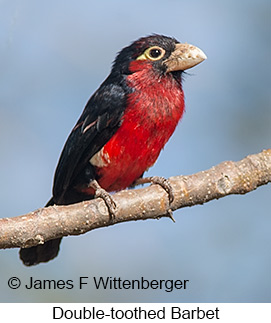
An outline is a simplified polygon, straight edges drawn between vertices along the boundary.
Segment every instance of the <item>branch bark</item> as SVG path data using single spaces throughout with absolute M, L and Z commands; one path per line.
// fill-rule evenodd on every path
M 24 215 L 12 218 L 0 218 L 0 249 L 19 247 L 29 247 L 44 243 L 49 240 L 70 235 L 79 235 L 97 228 L 113 225 L 117 223 L 136 220 L 154 219 L 170 215 L 169 209 L 174 210 L 185 207 L 200 204 L 232 194 L 245 194 L 260 186 L 271 182 L 271 148 L 257 154 L 248 156 L 239 162 L 226 161 L 208 170 L 187 176 L 176 176 L 169 179 L 173 189 L 174 197 L 173 203 L 169 206 L 167 193 L 158 185 L 152 185 L 145 188 L 130 190 L 125 190 L 114 194 L 114 200 L 117 204 L 116 217 L 111 221 L 106 207 L 102 199 L 97 199 L 66 206 L 53 206 L 42 208 Z

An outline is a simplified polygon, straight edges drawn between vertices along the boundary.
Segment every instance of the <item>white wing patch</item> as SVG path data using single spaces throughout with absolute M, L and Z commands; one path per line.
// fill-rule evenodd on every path
M 108 154 L 109 153 L 104 152 L 104 148 L 103 148 L 95 154 L 89 161 L 93 166 L 100 167 L 105 167 L 109 165 L 110 163 L 110 158 Z

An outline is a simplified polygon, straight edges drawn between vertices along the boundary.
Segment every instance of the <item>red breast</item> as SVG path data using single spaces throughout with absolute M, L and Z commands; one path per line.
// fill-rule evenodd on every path
M 129 186 L 144 173 L 147 169 L 153 165 L 158 157 L 160 152 L 174 131 L 184 111 L 184 97 L 180 81 L 177 81 L 170 73 L 162 77 L 154 73 L 150 65 L 148 66 L 140 61 L 136 61 L 131 64 L 134 73 L 127 77 L 127 84 L 135 90 L 127 97 L 127 105 L 121 126 L 108 142 L 96 155 L 92 157 L 91 162 L 96 168 L 99 184 L 108 191 L 114 191 L 123 189 Z

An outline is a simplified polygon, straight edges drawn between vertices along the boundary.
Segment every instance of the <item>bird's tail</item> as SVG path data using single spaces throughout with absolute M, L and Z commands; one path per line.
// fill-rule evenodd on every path
M 56 257 L 58 253 L 61 240 L 61 238 L 57 238 L 59 239 L 50 240 L 41 245 L 36 246 L 28 248 L 21 248 L 20 251 L 20 258 L 26 266 L 32 266 L 38 264 L 42 262 L 47 262 L 52 259 Z M 53 205 L 54 203 L 53 197 L 46 205 L 47 206 Z

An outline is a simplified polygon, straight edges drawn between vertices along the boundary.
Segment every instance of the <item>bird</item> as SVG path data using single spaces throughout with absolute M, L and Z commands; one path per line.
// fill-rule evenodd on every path
M 173 133 L 183 115 L 185 107 L 182 83 L 184 71 L 202 62 L 207 58 L 204 52 L 197 47 L 186 43 L 181 43 L 172 37 L 156 34 L 152 34 L 138 39 L 120 51 L 113 62 L 110 74 L 89 99 L 82 113 L 70 134 L 64 146 L 55 172 L 52 197 L 46 206 L 55 205 L 67 205 L 94 198 L 98 196 L 104 198 L 110 212 L 114 213 L 114 202 L 108 193 L 128 188 L 143 179 L 143 175 L 156 161 L 161 151 Z M 30 266 L 49 261 L 58 255 L 61 237 L 30 248 L 20 248 L 20 258 L 26 266 Z

